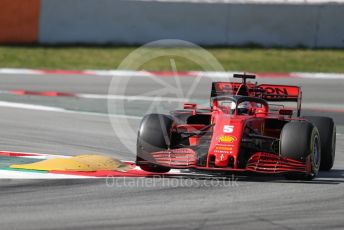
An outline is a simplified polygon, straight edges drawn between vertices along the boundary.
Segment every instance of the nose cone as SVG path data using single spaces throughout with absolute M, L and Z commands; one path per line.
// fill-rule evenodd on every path
M 239 151 L 240 146 L 240 142 L 243 130 L 243 126 L 244 122 L 242 119 L 234 118 L 230 116 L 219 116 L 216 120 L 216 124 L 214 128 L 214 132 L 213 134 L 212 141 L 209 153 L 209 159 L 210 161 L 214 160 L 215 167 L 232 167 L 236 168 L 237 163 L 236 162 Z

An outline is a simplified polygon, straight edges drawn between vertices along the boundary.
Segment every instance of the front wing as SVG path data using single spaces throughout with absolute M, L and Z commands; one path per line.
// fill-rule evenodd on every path
M 153 163 L 171 168 L 181 169 L 185 169 L 190 168 L 195 169 L 215 171 L 223 171 L 242 172 L 247 171 L 259 173 L 272 174 L 286 173 L 291 172 L 306 173 L 310 171 L 309 164 L 292 159 L 288 158 L 284 158 L 274 154 L 262 152 L 258 152 L 253 154 L 248 160 L 245 168 L 214 167 L 205 166 L 197 166 L 197 153 L 193 150 L 189 148 L 181 148 L 179 149 L 174 149 L 151 153 L 151 154 L 155 162 L 149 162 Z M 137 162 L 140 164 L 149 163 L 144 161 L 142 162 Z

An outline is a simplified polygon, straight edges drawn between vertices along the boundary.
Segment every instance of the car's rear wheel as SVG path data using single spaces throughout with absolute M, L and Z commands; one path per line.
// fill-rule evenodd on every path
M 171 134 L 173 125 L 173 121 L 172 117 L 166 115 L 158 114 L 147 114 L 142 120 L 139 128 L 137 140 L 137 153 L 136 164 L 143 170 L 150 172 L 164 173 L 170 171 L 170 168 L 162 166 L 155 164 L 155 161 L 151 154 L 152 152 L 156 152 L 168 149 L 170 145 L 171 139 Z
M 292 173 L 286 174 L 286 179 L 294 179 L 311 180 L 318 174 L 320 166 L 321 158 L 321 147 L 320 136 L 318 130 L 312 123 L 304 121 L 293 121 L 288 123 L 283 127 L 280 138 L 280 156 L 293 159 L 304 163 L 309 164 L 310 168 L 309 172 L 303 173 Z
M 312 116 L 305 116 L 304 118 L 309 121 L 313 123 L 317 128 L 319 130 L 321 143 L 321 161 L 320 170 L 324 170 L 329 171 L 333 166 L 335 158 L 336 138 L 336 128 L 333 119 L 328 117 Z

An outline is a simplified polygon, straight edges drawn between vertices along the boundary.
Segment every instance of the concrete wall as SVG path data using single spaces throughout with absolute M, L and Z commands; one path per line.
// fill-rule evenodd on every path
M 155 2 L 131 1 L 97 0 L 70 0 L 68 4 L 61 4 L 61 0 L 43 0 L 42 3 L 40 41 L 46 43 L 74 42 L 97 43 L 121 43 L 128 44 L 139 43 L 139 44 L 161 39 L 173 38 L 186 40 L 201 44 L 226 44 L 227 40 L 227 31 L 226 29 L 228 8 L 221 4 L 206 4 Z
M 38 42 L 48 44 L 75 43 L 98 44 L 142 44 L 161 39 L 181 39 L 201 45 L 243 45 L 251 43 L 267 46 L 281 46 L 285 47 L 304 46 L 313 48 L 318 47 L 337 47 L 344 48 L 344 2 L 331 3 L 317 2 L 325 0 L 317 0 L 311 4 L 296 0 L 291 3 L 272 3 L 267 0 L 217 0 L 211 3 L 207 0 L 165 0 L 161 1 L 119 0 L 26 0 L 34 3 L 25 7 L 25 13 L 20 13 L 24 17 L 17 17 L 13 10 L 18 13 L 23 8 L 20 0 L 0 0 L 0 5 L 6 1 L 5 7 L 0 7 L 0 18 L 5 18 L 0 25 L 0 43 L 13 42 Z M 26 12 L 33 12 L 30 20 L 26 20 Z M 17 25 L 12 25 L 14 20 Z
M 97 43 L 102 44 L 106 43 L 121 44 L 141 44 L 160 39 L 181 39 L 203 45 L 240 45 L 252 43 L 268 46 L 282 46 L 291 47 L 295 46 L 318 47 L 344 47 L 344 4 L 264 4 L 258 4 L 210 3 L 143 1 L 113 0 L 42 0 L 41 7 L 40 34 L 40 43 Z

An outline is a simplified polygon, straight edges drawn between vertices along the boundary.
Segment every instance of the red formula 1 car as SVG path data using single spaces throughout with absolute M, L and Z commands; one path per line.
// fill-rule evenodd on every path
M 220 171 L 242 172 L 247 171 L 260 173 L 277 174 L 284 173 L 289 179 L 312 179 L 318 174 L 319 170 L 330 170 L 333 166 L 335 155 L 336 129 L 332 118 L 313 116 L 301 117 L 301 90 L 297 86 L 248 83 L 246 79 L 254 79 L 255 75 L 243 75 L 235 74 L 234 78 L 241 78 L 243 82 L 213 82 L 211 92 L 211 104 L 209 108 L 198 109 L 196 104 L 186 103 L 183 110 L 172 111 L 171 115 L 149 114 L 144 117 L 139 128 L 137 143 L 137 155 L 136 164 L 146 171 L 163 173 L 168 172 L 171 168 Z M 288 108 L 284 105 L 276 105 L 271 102 L 296 102 L 298 106 L 294 109 Z

